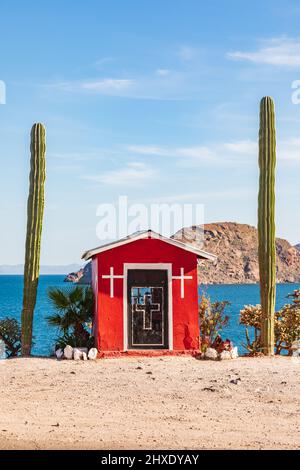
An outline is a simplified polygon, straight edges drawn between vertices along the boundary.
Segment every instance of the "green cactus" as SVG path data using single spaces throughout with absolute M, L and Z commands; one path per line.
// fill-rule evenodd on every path
M 33 318 L 36 301 L 40 264 L 40 253 L 42 226 L 44 207 L 45 158 L 46 145 L 45 138 L 46 134 L 44 126 L 39 123 L 33 125 L 31 132 L 31 161 L 30 159 L 29 193 L 27 205 L 27 233 L 26 237 L 24 275 L 23 305 L 22 316 L 22 356 L 28 356 L 31 352 L 32 340 Z
M 261 334 L 262 352 L 266 355 L 270 356 L 274 354 L 274 320 L 276 293 L 276 254 L 275 231 L 275 182 L 276 148 L 275 112 L 273 99 L 269 97 L 265 97 L 261 99 L 260 108 L 259 152 L 259 166 L 260 170 L 258 204 L 258 244 L 260 283 L 260 291 L 262 311 L 262 323 Z

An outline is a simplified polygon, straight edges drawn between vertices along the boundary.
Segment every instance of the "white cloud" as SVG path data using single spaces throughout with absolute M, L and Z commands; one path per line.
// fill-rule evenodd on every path
M 126 90 L 131 87 L 135 84 L 135 80 L 131 79 L 116 79 L 109 78 L 105 79 L 86 82 L 82 82 L 80 86 L 83 89 L 100 92 L 104 93 L 115 92 Z
M 100 154 L 96 153 L 87 153 L 89 152 L 83 153 L 77 153 L 73 152 L 75 153 L 51 153 L 47 156 L 51 159 L 64 160 L 77 161 L 83 161 L 90 160 L 95 158 Z
M 64 92 L 92 92 L 101 94 L 105 95 L 118 96 L 122 96 L 127 94 L 129 90 L 133 89 L 136 83 L 135 79 L 125 79 L 103 78 L 105 79 L 93 80 L 71 81 L 58 82 L 47 85 L 43 87 L 49 90 L 56 90 Z
M 84 179 L 105 184 L 114 185 L 138 185 L 152 178 L 157 173 L 151 167 L 141 162 L 128 162 L 125 168 L 105 172 L 99 175 L 88 175 L 83 177 Z
M 166 69 L 157 69 L 156 72 L 157 75 L 160 76 L 165 77 L 163 76 L 168 76 L 170 74 L 170 70 Z
M 150 145 L 131 145 L 126 148 L 129 152 L 141 155 L 158 156 L 172 157 L 179 159 L 183 162 L 187 162 L 196 164 L 200 162 L 215 163 L 219 163 L 221 159 L 224 163 L 232 161 L 236 162 L 237 158 L 237 155 L 246 156 L 257 153 L 257 143 L 249 140 L 242 140 L 233 142 L 212 144 L 202 146 L 182 147 L 166 147 Z
M 135 78 L 107 78 L 84 80 L 64 81 L 47 84 L 41 87 L 50 93 L 54 91 L 72 93 L 91 93 L 103 95 L 122 97 L 131 99 L 154 100 L 182 100 L 191 98 L 194 92 L 187 82 L 187 78 L 184 74 L 177 72 L 167 73 L 167 69 L 159 69 L 158 74 L 157 71 L 150 76 L 139 76 Z
M 242 154 L 244 155 L 247 154 L 251 155 L 252 154 L 257 153 L 258 145 L 258 143 L 254 141 L 248 140 L 241 140 L 243 141 L 238 141 L 234 142 L 224 143 L 224 148 L 230 151 L 230 152 Z
M 258 64 L 264 64 L 276 66 L 295 67 L 300 67 L 300 38 L 295 38 L 281 37 L 279 38 L 274 38 L 262 41 L 261 47 L 257 51 L 249 52 L 244 52 L 238 51 L 227 53 L 227 58 L 235 60 L 243 60 Z
M 236 165 L 237 161 L 241 164 L 253 161 L 258 158 L 258 141 L 250 140 L 239 140 L 228 142 L 212 143 L 204 146 L 182 147 L 173 147 L 148 145 L 133 145 L 126 147 L 128 151 L 135 154 L 148 156 L 169 157 L 178 159 L 181 164 L 186 164 L 190 166 L 202 164 L 204 163 L 214 165 Z M 300 162 L 300 138 L 291 138 L 277 141 L 277 159 L 292 162 Z
M 278 143 L 277 149 L 278 159 L 280 160 L 284 160 L 292 162 L 300 162 L 300 139 L 298 138 L 289 138 L 291 139 L 284 140 Z
M 93 66 L 98 69 L 102 69 L 104 65 L 105 65 L 114 61 L 114 58 L 112 57 L 104 57 L 99 59 L 98 59 L 94 62 Z
M 194 58 L 196 53 L 195 49 L 189 46 L 184 46 L 184 45 L 179 48 L 179 56 L 181 59 L 185 61 L 189 61 L 193 59 Z

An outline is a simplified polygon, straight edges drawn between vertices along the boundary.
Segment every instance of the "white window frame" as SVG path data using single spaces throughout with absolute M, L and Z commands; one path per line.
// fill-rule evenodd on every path
M 124 351 L 128 351 L 128 299 L 127 290 L 128 276 L 128 270 L 143 270 L 163 270 L 167 271 L 168 281 L 168 350 L 173 350 L 173 314 L 172 291 L 172 263 L 124 263 L 123 276 L 124 274 L 123 285 L 123 343 Z

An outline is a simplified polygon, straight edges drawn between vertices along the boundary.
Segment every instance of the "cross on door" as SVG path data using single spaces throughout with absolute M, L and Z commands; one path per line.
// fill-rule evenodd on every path
M 181 298 L 184 298 L 184 284 L 185 280 L 188 280 L 193 279 L 193 276 L 185 276 L 184 273 L 184 267 L 180 268 L 180 276 L 172 276 L 172 279 L 179 279 L 181 283 Z
M 160 310 L 160 304 L 158 303 L 152 303 L 152 296 L 148 294 L 144 294 L 144 304 L 137 304 L 136 306 L 136 310 L 139 311 L 143 312 L 143 329 L 146 330 L 152 330 L 152 313 L 155 312 L 159 312 Z
M 110 275 L 102 275 L 102 278 L 105 279 L 110 279 L 110 297 L 113 298 L 114 296 L 114 279 L 124 279 L 124 276 L 122 275 L 114 275 L 114 268 L 112 267 L 110 267 Z

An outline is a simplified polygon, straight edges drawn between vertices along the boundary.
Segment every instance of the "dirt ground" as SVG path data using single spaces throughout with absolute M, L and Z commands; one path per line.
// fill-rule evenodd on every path
M 107 359 L 90 362 L 59 361 L 45 358 L 15 359 L 0 362 L 0 449 L 232 449 L 295 449 L 300 447 L 300 360 L 289 358 L 241 358 L 231 361 L 214 362 L 197 360 L 191 357 L 132 358 Z

